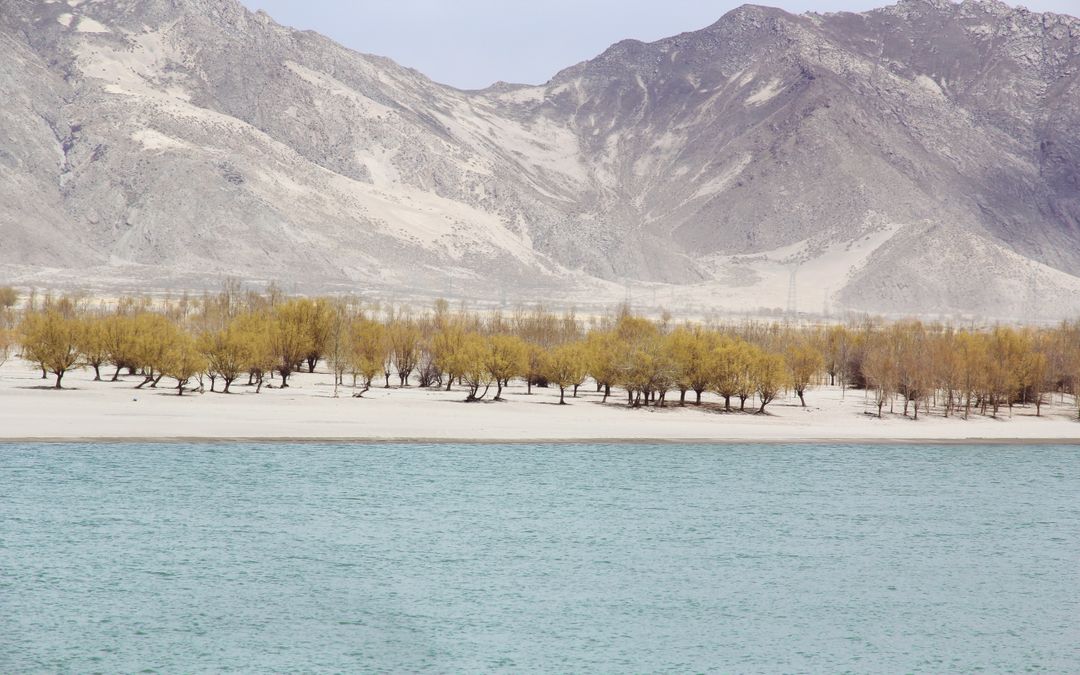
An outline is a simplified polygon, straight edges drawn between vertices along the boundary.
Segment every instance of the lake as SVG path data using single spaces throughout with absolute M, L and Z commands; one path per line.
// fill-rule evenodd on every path
M 679 672 L 1076 670 L 1080 661 L 1080 448 L 1067 446 L 790 445 L 118 444 L 0 444 L 0 672 L 431 671 Z

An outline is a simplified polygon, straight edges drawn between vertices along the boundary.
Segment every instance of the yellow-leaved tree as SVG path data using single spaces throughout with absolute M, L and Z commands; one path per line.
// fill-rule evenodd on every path
M 359 379 L 362 385 L 362 390 L 352 395 L 359 399 L 372 385 L 373 378 L 382 370 L 388 349 L 385 329 L 383 325 L 371 319 L 360 317 L 352 321 L 349 328 L 349 370 L 353 379 L 353 387 L 355 388 Z
M 702 393 L 708 388 L 713 378 L 715 367 L 711 360 L 716 356 L 717 335 L 698 326 L 676 328 L 667 338 L 667 347 L 675 367 L 675 383 L 680 392 L 680 405 L 685 405 L 685 393 L 691 390 L 695 392 L 695 404 L 700 406 Z
M 768 353 L 760 353 L 756 359 L 752 369 L 753 376 L 760 405 L 758 413 L 764 413 L 766 405 L 774 400 L 790 383 L 784 358 L 780 355 Z
M 59 310 L 50 308 L 40 312 L 30 312 L 24 318 L 20 327 L 22 349 L 24 358 L 37 364 L 42 370 L 56 376 L 54 388 L 61 389 L 63 376 L 78 362 L 79 350 L 80 323 L 77 319 L 67 316 Z
M 546 379 L 560 388 L 560 405 L 565 405 L 565 392 L 567 388 L 580 386 L 587 376 L 588 368 L 588 353 L 584 344 L 579 342 L 572 342 L 554 348 L 548 356 L 546 366 Z
M 237 316 L 223 330 L 203 332 L 198 341 L 199 349 L 207 361 L 207 373 L 211 381 L 211 392 L 215 391 L 216 378 L 220 377 L 223 382 L 223 393 L 229 394 L 231 386 L 249 366 L 252 360 L 252 351 L 254 347 L 254 338 L 248 332 L 247 323 Z
M 290 300 L 275 307 L 272 325 L 269 333 L 270 343 L 276 358 L 275 366 L 281 377 L 281 388 L 288 388 L 288 379 L 314 350 L 311 331 L 306 319 L 311 315 L 310 301 Z
M 806 406 L 804 394 L 824 367 L 825 363 L 820 351 L 810 343 L 806 336 L 799 336 L 786 350 L 785 357 L 790 379 L 791 386 L 799 398 L 802 407 Z
M 78 347 L 83 363 L 93 368 L 95 374 L 94 381 L 101 381 L 100 367 L 109 361 L 110 354 L 107 327 L 107 319 L 102 317 L 86 317 L 79 321 Z
M 624 347 L 614 331 L 606 330 L 596 330 L 589 333 L 586 338 L 585 344 L 588 357 L 588 372 L 603 393 L 602 403 L 605 403 L 610 395 L 612 386 L 618 382 L 620 364 Z
M 193 337 L 184 331 L 176 331 L 172 335 L 160 367 L 161 373 L 177 381 L 177 393 L 182 396 L 185 388 L 193 377 L 205 371 L 207 367 L 207 360 Z

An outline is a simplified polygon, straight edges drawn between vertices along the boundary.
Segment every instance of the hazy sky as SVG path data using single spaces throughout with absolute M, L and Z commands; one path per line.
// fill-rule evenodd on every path
M 389 57 L 436 80 L 462 88 L 480 88 L 499 80 L 526 83 L 543 83 L 559 70 L 594 56 L 621 39 L 634 38 L 648 41 L 705 27 L 742 2 L 727 0 L 303 0 L 242 0 L 253 9 L 264 9 L 281 24 L 303 29 L 314 29 L 355 50 Z M 757 4 L 779 6 L 792 12 L 862 10 L 889 4 L 894 0 L 756 0 Z M 1027 0 L 1021 4 L 1033 10 L 1080 14 L 1080 0 Z

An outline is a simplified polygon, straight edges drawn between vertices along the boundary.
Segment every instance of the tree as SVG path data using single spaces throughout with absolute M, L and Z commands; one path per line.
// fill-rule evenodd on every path
M 111 381 L 116 382 L 119 378 L 121 370 L 125 368 L 132 370 L 137 366 L 136 358 L 138 325 L 135 318 L 127 315 L 116 314 L 108 317 L 104 320 L 103 327 L 105 347 L 107 352 L 107 361 L 113 364 L 115 368 Z
M 18 292 L 13 287 L 7 286 L 0 286 L 0 310 L 3 310 L 12 308 L 18 303 Z
M 714 345 L 712 355 L 709 361 L 711 369 L 710 382 L 714 392 L 724 399 L 725 411 L 731 412 L 731 397 L 738 395 L 743 388 L 739 386 L 750 379 L 746 376 L 751 362 L 750 346 L 742 341 L 723 337 Z
M 525 373 L 527 369 L 528 350 L 526 345 L 519 337 L 507 335 L 493 335 L 486 340 L 485 366 L 495 381 L 497 391 L 494 400 L 502 400 L 501 395 L 504 385 L 508 384 L 509 380 Z
M 309 373 L 313 373 L 315 367 L 330 346 L 331 341 L 334 337 L 335 332 L 341 325 L 338 315 L 340 310 L 333 306 L 331 302 L 325 299 L 299 300 L 299 310 L 303 317 L 303 321 L 308 333 L 308 351 L 305 357 L 308 365 Z
M 152 313 L 142 313 L 136 316 L 132 349 L 133 365 L 142 372 L 145 379 L 135 388 L 139 389 L 148 384 L 155 389 L 163 374 L 162 367 L 167 357 L 167 351 L 178 331 L 176 325 L 163 315 Z
M 547 387 L 547 383 L 546 376 L 549 368 L 548 359 L 549 356 L 547 351 L 539 345 L 534 343 L 527 343 L 527 363 L 525 375 L 527 386 L 527 394 L 531 395 L 531 390 L 534 385 Z
M 466 401 L 473 402 L 482 400 L 486 395 L 495 378 L 488 366 L 489 347 L 483 337 L 475 333 L 468 333 L 463 338 L 457 355 L 459 372 L 459 378 L 469 389 Z M 479 392 L 482 387 L 484 392 Z
M 95 374 L 94 381 L 101 381 L 100 367 L 108 361 L 110 353 L 106 320 L 98 317 L 92 317 L 80 320 L 78 326 L 78 347 L 83 363 L 93 368 Z
M 587 377 L 588 361 L 588 354 L 583 344 L 574 342 L 557 347 L 551 351 L 547 362 L 546 379 L 560 387 L 560 405 L 565 405 L 565 391 L 567 387 L 577 386 Z
M 824 337 L 824 367 L 830 378 L 830 385 L 834 386 L 839 377 L 842 387 L 846 382 L 846 369 L 848 361 L 848 354 L 851 341 L 851 337 L 847 329 L 841 325 L 835 325 L 827 328 Z
M 1022 357 L 1020 382 L 1026 397 L 1029 393 L 1036 408 L 1036 416 L 1041 416 L 1041 410 L 1044 392 L 1048 389 L 1048 378 L 1050 359 L 1048 355 L 1050 349 L 1049 340 L 1043 335 L 1027 336 L 1025 348 Z
M 948 417 L 954 408 L 960 391 L 962 387 L 963 375 L 963 360 L 956 343 L 956 334 L 952 332 L 945 332 L 931 339 L 930 348 L 934 354 L 936 387 L 941 390 L 945 400 L 944 416 Z
M 281 388 L 288 388 L 288 378 L 312 352 L 314 348 L 307 320 L 310 314 L 309 306 L 304 302 L 293 300 L 277 306 L 274 311 L 274 320 L 269 335 L 271 344 L 277 360 L 276 367 L 281 377 Z
M 350 361 L 348 343 L 349 322 L 347 318 L 347 310 L 344 303 L 327 303 L 328 322 L 328 331 L 325 338 L 324 354 L 333 376 L 334 398 L 338 397 L 339 385 L 343 383 L 344 373 L 348 370 Z M 314 372 L 312 367 L 308 372 Z
M 824 366 L 824 360 L 820 352 L 802 337 L 796 343 L 789 346 L 785 354 L 791 384 L 799 398 L 802 407 L 806 406 L 804 393 Z
M 3 327 L 0 327 L 0 367 L 4 364 L 10 356 L 11 348 L 14 342 L 14 338 L 11 332 L 7 329 Z
M 893 396 L 898 386 L 898 369 L 894 353 L 887 341 L 879 338 L 874 344 L 867 349 L 862 367 L 862 371 L 869 384 L 875 388 L 878 417 L 882 417 L 882 410 L 885 402 Z
M 62 389 L 62 377 L 78 362 L 79 352 L 78 345 L 80 330 L 79 322 L 75 319 L 65 316 L 57 309 L 48 309 L 42 312 L 27 314 L 21 325 L 21 343 L 23 347 L 24 357 L 38 364 L 44 372 L 53 373 L 56 377 L 54 389 Z
M 757 386 L 755 375 L 755 365 L 764 354 L 761 349 L 741 340 L 738 344 L 739 353 L 736 361 L 737 369 L 735 373 L 735 391 L 740 400 L 739 412 L 745 412 L 745 402 L 755 394 Z
M 359 399 L 371 386 L 373 379 L 383 367 L 388 349 L 386 342 L 385 327 L 376 321 L 361 317 L 356 319 L 351 323 L 349 333 L 349 369 L 353 379 L 353 386 L 357 386 L 357 379 L 361 378 L 363 385 L 363 390 L 353 395 Z
M 446 390 L 450 391 L 454 381 L 460 374 L 465 366 L 464 355 L 462 351 L 466 334 L 464 328 L 458 323 L 443 317 L 438 321 L 443 327 L 433 337 L 431 347 L 433 359 L 436 365 L 446 376 Z
M 989 355 L 987 375 L 989 388 L 988 393 L 994 417 L 996 417 L 1003 401 L 1011 410 L 1013 401 L 1020 388 L 1023 349 L 1020 337 L 1013 329 L 1005 327 L 996 327 L 989 336 Z
M 269 310 L 257 310 L 244 313 L 236 317 L 230 324 L 230 328 L 243 343 L 246 359 L 243 367 L 249 374 L 249 386 L 254 383 L 256 387 L 256 394 L 260 393 L 266 377 L 271 376 L 280 359 L 276 334 L 277 322 Z
M 607 399 L 610 395 L 612 385 L 618 381 L 620 354 L 623 350 L 623 346 L 614 331 L 592 331 L 587 335 L 585 344 L 588 357 L 588 370 L 589 374 L 603 392 L 602 402 L 606 403 Z
M 774 400 L 784 389 L 788 383 L 788 378 L 785 361 L 781 355 L 762 353 L 755 361 L 752 369 L 753 377 L 760 402 L 759 415 L 764 413 L 766 405 Z
M 214 382 L 218 376 L 223 380 L 223 393 L 229 394 L 231 385 L 251 363 L 254 339 L 246 330 L 246 322 L 238 317 L 231 322 L 228 327 L 221 331 L 203 333 L 200 337 L 198 344 L 200 352 L 206 360 L 207 370 L 211 378 L 211 391 L 214 392 Z
M 207 361 L 205 357 L 200 351 L 194 339 L 184 331 L 177 331 L 172 334 L 170 343 L 165 352 L 165 357 L 160 367 L 163 374 L 177 380 L 177 394 L 182 396 L 186 386 L 192 377 L 206 369 Z
M 419 329 L 412 321 L 402 320 L 389 325 L 387 332 L 393 365 L 398 375 L 402 387 L 408 386 L 408 381 L 412 372 L 416 367 L 420 357 L 420 349 L 421 333 Z
M 675 381 L 680 391 L 680 405 L 685 405 L 685 395 L 688 390 L 696 392 L 695 404 L 700 406 L 702 393 L 708 388 L 714 376 L 715 367 L 712 361 L 714 357 L 717 342 L 716 335 L 697 327 L 691 328 L 679 327 L 667 337 L 668 352 L 674 362 L 675 370 Z

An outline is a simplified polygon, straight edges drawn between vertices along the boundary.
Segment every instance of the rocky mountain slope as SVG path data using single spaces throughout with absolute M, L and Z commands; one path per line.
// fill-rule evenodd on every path
M 862 14 L 793 15 L 766 7 L 742 6 L 706 29 L 650 43 L 625 41 L 537 86 L 501 85 L 470 93 L 443 86 L 386 59 L 352 52 L 316 34 L 287 29 L 231 0 L 0 0 L 0 275 L 17 282 L 212 286 L 223 275 L 329 289 L 356 287 L 400 292 L 599 301 L 621 297 L 626 286 L 671 305 L 744 309 L 785 306 L 793 279 L 800 309 L 845 308 L 902 313 L 974 313 L 999 317 L 1061 316 L 1080 313 L 1080 19 L 1011 8 L 995 0 L 910 0 Z

